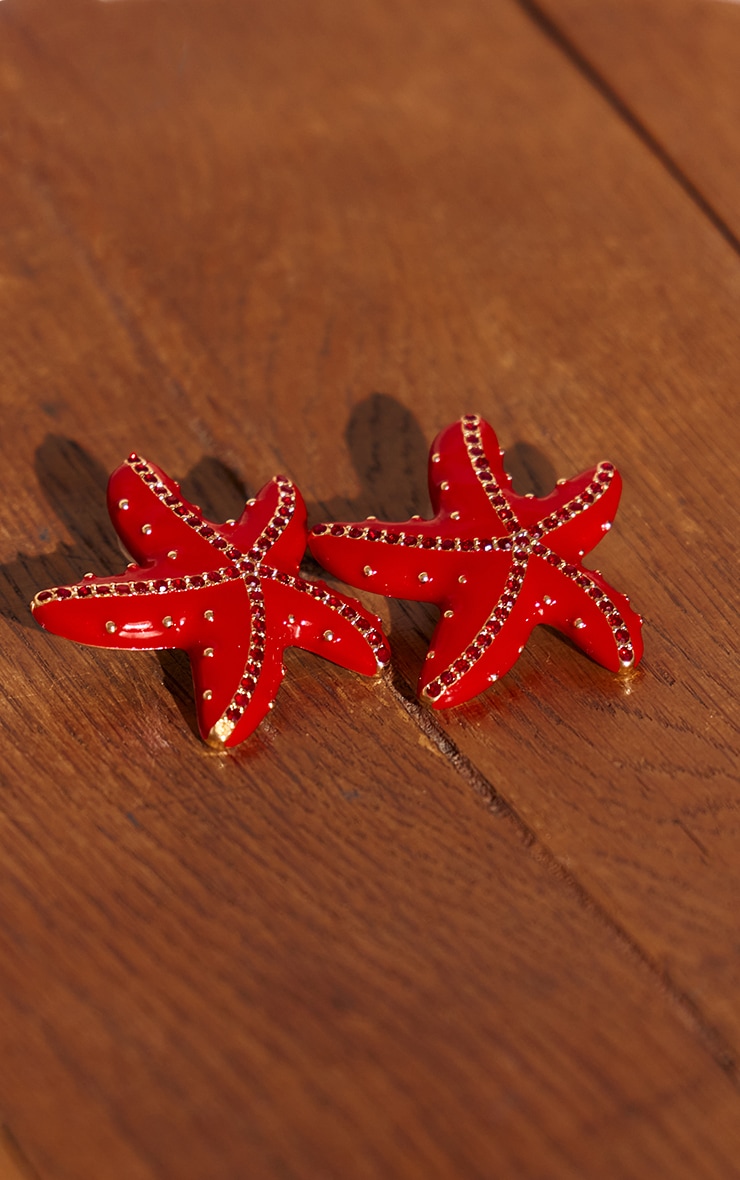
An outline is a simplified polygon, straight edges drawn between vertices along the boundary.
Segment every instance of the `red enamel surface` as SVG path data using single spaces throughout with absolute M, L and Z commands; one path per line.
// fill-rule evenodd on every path
M 609 586 L 599 573 L 583 568 L 582 561 L 609 529 L 619 502 L 622 480 L 609 462 L 561 483 L 547 497 L 521 497 L 512 491 L 494 430 L 476 415 L 467 415 L 440 433 L 431 449 L 428 480 L 435 518 L 394 523 L 371 521 L 317 525 L 308 539 L 312 552 L 326 568 L 347 583 L 390 596 L 436 603 L 442 611 L 418 687 L 438 709 L 472 699 L 512 667 L 535 625 L 544 622 L 561 630 L 594 660 L 614 671 L 634 666 L 642 656 L 641 621 L 625 597 Z
M 111 475 L 107 503 L 114 526 L 134 561 L 121 576 L 84 578 L 79 584 L 39 592 L 31 606 L 37 621 L 47 630 L 85 644 L 131 650 L 181 648 L 188 653 L 192 666 L 200 731 L 204 738 L 228 746 L 236 745 L 254 730 L 272 704 L 284 674 L 282 655 L 286 646 L 298 646 L 360 673 L 375 674 L 388 659 L 388 648 L 377 618 L 321 583 L 306 582 L 297 574 L 306 543 L 306 509 L 297 487 L 284 477 L 276 477 L 248 504 L 237 523 L 216 524 L 203 518 L 200 510 L 182 497 L 178 485 L 159 469 L 134 455 Z

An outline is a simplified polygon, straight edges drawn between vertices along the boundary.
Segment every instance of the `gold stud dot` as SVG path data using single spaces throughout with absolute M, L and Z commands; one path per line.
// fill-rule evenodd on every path
M 449 618 L 453 617 L 454 613 L 455 612 L 451 609 L 447 609 L 449 610 L 444 611 L 444 616 L 442 617 Z
M 584 620 L 580 618 L 575 619 L 573 624 L 576 629 L 583 629 L 587 626 Z
M 129 501 L 124 498 L 119 500 L 118 505 L 119 509 L 126 511 L 129 507 Z
M 167 557 L 171 560 L 176 560 L 178 555 L 176 550 L 172 550 L 168 552 Z
M 214 656 L 214 649 L 211 647 L 207 647 L 203 652 L 203 657 L 210 658 Z
M 459 511 L 454 510 L 456 511 L 451 512 L 450 515 L 451 519 L 457 521 L 460 519 L 460 515 Z
M 107 621 L 105 624 L 105 630 L 111 634 L 116 633 L 118 629 L 116 623 L 112 621 Z
M 418 581 L 421 583 L 427 583 L 430 579 L 430 575 L 425 571 L 421 571 L 418 576 Z
M 212 690 L 206 688 L 201 697 L 205 700 L 211 700 L 213 696 Z
M 206 621 L 212 622 L 214 619 L 214 615 L 213 611 L 209 609 L 204 612 L 203 616 Z
M 323 639 L 329 642 L 331 642 L 335 639 L 334 632 L 329 629 L 323 633 Z
M 548 606 L 553 605 L 554 599 L 550 595 L 546 594 L 543 597 L 543 603 Z
M 462 574 L 461 574 L 458 579 L 459 584 L 464 584 L 468 581 L 466 575 Z
M 445 480 L 440 483 L 440 489 L 443 491 L 448 491 L 450 486 L 449 481 Z
M 141 529 L 142 534 L 146 535 L 150 535 L 152 532 L 152 527 L 150 523 L 145 523 Z
M 162 618 L 162 625 L 166 628 L 170 628 L 174 625 L 173 618 L 169 615 Z
M 370 566 L 366 565 L 363 570 L 364 576 L 369 577 L 374 575 L 376 571 Z

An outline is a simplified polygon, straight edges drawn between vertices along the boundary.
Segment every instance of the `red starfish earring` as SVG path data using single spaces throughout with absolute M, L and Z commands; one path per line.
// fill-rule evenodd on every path
M 246 507 L 240 520 L 218 525 L 204 519 L 199 509 L 183 498 L 177 484 L 156 467 L 133 455 L 110 476 L 107 506 L 116 529 L 135 561 L 122 576 L 101 578 L 88 575 L 76 585 L 41 591 L 31 604 L 34 615 L 45 629 L 82 643 L 129 650 L 183 648 L 192 664 L 200 732 L 210 744 L 234 746 L 248 736 L 271 708 L 284 672 L 282 657 L 285 646 L 298 646 L 365 675 L 378 672 L 388 659 L 388 648 L 377 618 L 364 611 L 357 602 L 297 576 L 306 543 L 306 509 L 297 487 L 284 477 L 275 477 Z
M 641 621 L 624 596 L 612 589 L 598 572 L 584 569 L 580 562 L 611 526 L 621 491 L 621 478 L 609 462 L 562 483 L 547 497 L 518 496 L 512 491 L 494 430 L 476 415 L 469 415 L 442 431 L 432 446 L 428 477 L 435 519 L 388 524 L 375 521 L 316 525 L 308 541 L 317 560 L 343 581 L 390 596 L 437 603 L 442 612 L 420 681 L 420 690 L 438 708 L 459 704 L 475 696 L 512 667 L 536 623 L 555 625 L 597 662 L 614 671 L 634 666 L 642 656 Z

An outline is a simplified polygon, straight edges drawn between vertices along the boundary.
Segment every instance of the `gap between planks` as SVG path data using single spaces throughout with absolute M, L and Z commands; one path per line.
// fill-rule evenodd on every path
M 588 83 L 595 89 L 679 186 L 698 210 L 711 224 L 736 254 L 740 254 L 740 239 L 691 179 L 686 174 L 659 140 L 579 47 L 537 0 L 512 0 L 532 22 L 563 54 Z
M 707 1019 L 700 1006 L 689 993 L 678 986 L 669 973 L 632 935 L 629 931 L 588 889 L 543 841 L 500 791 L 472 762 L 441 727 L 430 710 L 419 702 L 412 687 L 391 664 L 386 681 L 393 695 L 426 738 L 483 801 L 490 814 L 511 824 L 527 851 L 568 889 L 582 907 L 616 938 L 618 942 L 657 982 L 661 990 L 680 1015 L 683 1021 L 738 1091 L 740 1091 L 740 1067 L 731 1046 L 719 1030 Z

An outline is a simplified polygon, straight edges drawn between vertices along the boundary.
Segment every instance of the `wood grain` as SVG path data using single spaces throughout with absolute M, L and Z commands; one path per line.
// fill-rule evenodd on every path
M 594 70 L 594 82 L 603 85 L 654 146 L 707 213 L 714 216 L 737 245 L 740 240 L 740 181 L 736 165 L 740 144 L 740 11 L 733 0 L 609 0 L 595 5 L 578 0 L 523 0 L 530 12 L 550 23 L 552 35 L 566 39 L 565 51 L 573 51 L 587 71 Z
M 261 2 L 115 3 L 6 0 L 0 8 L 0 82 L 9 114 L 1 140 L 0 287 L 3 498 L 0 508 L 4 768 L 0 801 L 0 1120 L 42 1180 L 305 1180 L 728 1177 L 738 1174 L 738 906 L 737 667 L 728 574 L 734 556 L 738 260 L 728 242 L 554 41 L 514 2 Z M 286 470 L 307 494 L 313 518 L 424 511 L 426 444 L 441 425 L 473 406 L 495 422 L 520 487 L 537 491 L 607 455 L 623 470 L 626 496 L 601 566 L 648 616 L 645 670 L 619 682 L 548 634 L 537 635 L 513 673 L 480 701 L 442 717 L 417 706 L 412 690 L 433 620 L 423 609 L 386 602 L 396 670 L 370 682 L 294 652 L 277 709 L 251 741 L 232 756 L 212 754 L 196 738 L 186 662 L 176 654 L 130 656 L 75 647 L 38 631 L 24 605 L 38 587 L 122 566 L 104 507 L 105 474 L 133 447 L 172 472 L 206 511 L 224 519 L 275 470 Z
M 33 1180 L 38 1174 L 31 1170 L 27 1162 L 22 1156 L 12 1136 L 6 1128 L 0 1127 L 0 1180 Z

